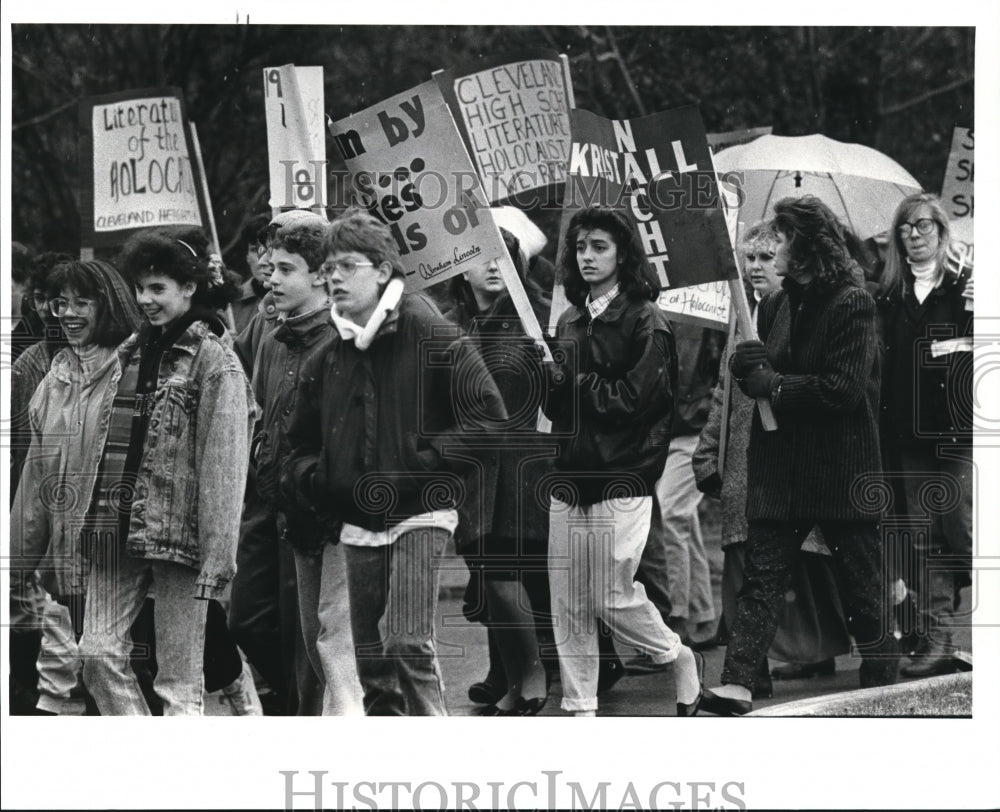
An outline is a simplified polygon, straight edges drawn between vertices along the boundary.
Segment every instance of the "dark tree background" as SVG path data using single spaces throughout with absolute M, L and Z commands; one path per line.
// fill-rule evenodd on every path
M 76 103 L 82 97 L 153 85 L 176 85 L 183 90 L 191 119 L 197 124 L 221 241 L 230 261 L 238 267 L 237 234 L 252 214 L 267 211 L 268 185 L 262 68 L 289 63 L 324 66 L 327 113 L 335 120 L 429 79 L 432 71 L 485 56 L 544 46 L 568 54 L 577 105 L 611 118 L 632 117 L 697 102 L 709 132 L 772 125 L 776 135 L 819 134 L 880 149 L 908 169 L 929 191 L 940 191 L 953 125 L 973 126 L 975 32 L 973 28 L 585 27 L 473 27 L 193 25 L 22 25 L 12 25 L 12 237 L 37 249 L 78 251 L 79 231 Z M 331 169 L 339 158 L 335 146 L 327 142 Z

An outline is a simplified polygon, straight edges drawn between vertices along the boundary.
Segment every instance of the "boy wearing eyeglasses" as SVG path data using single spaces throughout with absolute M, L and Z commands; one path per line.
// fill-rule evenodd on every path
M 289 434 L 294 451 L 283 468 L 282 490 L 293 505 L 321 509 L 343 523 L 338 542 L 345 559 L 356 664 L 368 715 L 446 715 L 443 687 L 434 641 L 439 559 L 457 524 L 456 502 L 462 491 L 462 475 L 478 461 L 468 439 L 507 418 L 500 396 L 479 355 L 424 295 L 403 295 L 403 269 L 394 238 L 388 227 L 367 213 L 351 209 L 332 223 L 327 235 L 325 268 L 333 303 L 334 333 L 311 356 L 301 375 L 301 390 Z M 321 616 L 321 639 L 330 630 Z
M 277 228 L 269 239 L 270 293 L 278 313 L 278 326 L 262 339 L 255 359 L 252 382 L 255 397 L 264 411 L 254 443 L 257 494 L 270 512 L 278 508 L 278 473 L 281 460 L 289 453 L 288 424 L 299 394 L 301 370 L 310 352 L 331 335 L 330 302 L 324 270 L 326 222 L 320 217 L 306 217 Z M 326 542 L 331 528 L 318 519 L 315 511 L 277 511 L 278 530 L 294 551 L 299 616 L 309 661 L 323 684 L 322 714 L 327 715 L 362 714 L 360 685 L 355 671 L 348 615 L 343 556 L 339 548 Z M 326 622 L 321 631 L 320 614 L 321 605 Z

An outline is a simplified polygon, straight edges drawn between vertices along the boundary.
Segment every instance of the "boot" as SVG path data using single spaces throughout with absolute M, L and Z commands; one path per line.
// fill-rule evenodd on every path
M 920 678 L 953 673 L 959 668 L 954 656 L 955 650 L 951 642 L 950 635 L 945 634 L 938 630 L 938 636 L 930 639 L 926 650 L 913 656 L 899 671 L 903 676 Z

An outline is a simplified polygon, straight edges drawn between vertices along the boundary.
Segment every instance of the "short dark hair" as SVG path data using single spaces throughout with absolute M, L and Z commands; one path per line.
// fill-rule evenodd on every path
M 208 241 L 200 228 L 139 231 L 126 242 L 119 258 L 119 265 L 125 277 L 132 283 L 151 274 L 163 274 L 182 284 L 194 281 L 196 289 L 191 306 L 200 309 L 221 309 L 238 297 L 240 290 L 239 280 L 233 273 L 222 268 L 220 284 L 208 260 Z
M 618 281 L 621 290 L 630 299 L 655 301 L 661 288 L 658 278 L 648 264 L 634 228 L 625 215 L 617 210 L 606 206 L 593 206 L 579 210 L 573 215 L 568 226 L 561 262 L 563 281 L 567 298 L 574 305 L 583 306 L 591 289 L 581 275 L 576 254 L 576 242 L 581 232 L 599 229 L 607 231 L 615 242 L 619 262 Z
M 260 245 L 260 235 L 262 230 L 266 228 L 269 223 L 271 218 L 266 214 L 259 214 L 251 217 L 241 229 L 241 239 L 240 244 L 241 250 L 245 251 L 251 245 Z
M 325 242 L 327 227 L 324 223 L 312 222 L 293 222 L 279 228 L 274 234 L 268 246 L 270 250 L 281 248 L 290 253 L 299 255 L 306 261 L 309 272 L 314 273 L 319 271 L 326 257 Z
M 352 207 L 331 222 L 326 236 L 324 248 L 326 255 L 338 252 L 354 252 L 363 254 L 377 266 L 384 262 L 389 262 L 392 268 L 392 275 L 401 277 L 405 275 L 397 244 L 388 226 L 361 209 Z
M 46 279 L 46 291 L 49 299 L 59 297 L 63 290 L 72 290 L 82 297 L 95 299 L 96 313 L 94 320 L 94 343 L 103 347 L 113 347 L 118 345 L 136 329 L 139 323 L 138 309 L 117 269 L 107 263 L 97 260 L 85 261 L 74 260 L 54 266 Z

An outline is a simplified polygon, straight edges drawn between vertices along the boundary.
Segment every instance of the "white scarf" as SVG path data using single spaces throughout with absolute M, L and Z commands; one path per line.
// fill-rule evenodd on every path
M 915 262 L 907 260 L 914 278 L 914 293 L 919 303 L 922 304 L 931 291 L 935 288 L 941 278 L 936 258 L 920 262 Z
M 335 303 L 331 308 L 331 318 L 342 340 L 354 340 L 356 348 L 364 352 L 370 346 L 387 317 L 397 306 L 403 293 L 404 283 L 401 278 L 395 277 L 389 281 L 376 307 L 365 326 L 361 327 L 348 319 L 339 315 Z

